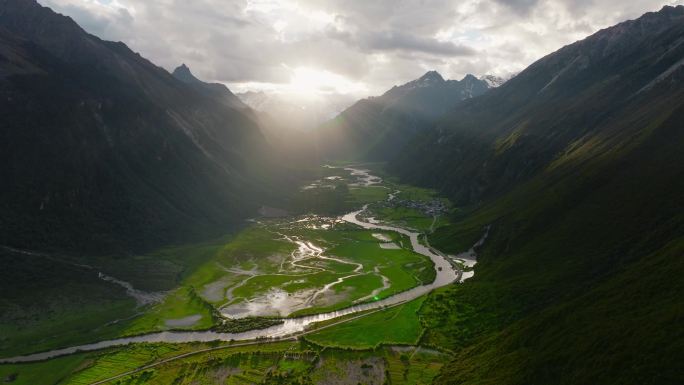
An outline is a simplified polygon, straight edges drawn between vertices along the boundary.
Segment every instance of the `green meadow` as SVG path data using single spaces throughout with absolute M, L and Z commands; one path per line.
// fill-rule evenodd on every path
M 320 346 L 350 349 L 373 349 L 383 344 L 410 345 L 416 345 L 424 331 L 419 319 L 418 312 L 424 302 L 425 296 L 410 302 L 371 314 L 337 325 L 332 326 L 305 336 L 306 340 Z
M 143 255 L 88 259 L 94 267 L 143 291 L 163 293 L 163 300 L 154 304 L 139 305 L 120 287 L 99 279 L 94 272 L 73 267 L 79 260 L 54 261 L 35 258 L 29 261 L 45 265 L 44 274 L 35 278 L 41 282 L 33 297 L 37 305 L 53 301 L 55 296 L 70 294 L 73 299 L 45 314 L 35 310 L 30 328 L 19 328 L 0 322 L 2 357 L 122 336 L 169 330 L 203 330 L 217 327 L 221 321 L 219 311 L 270 298 L 273 293 L 281 293 L 293 305 L 282 314 L 259 314 L 255 316 L 298 316 L 336 310 L 361 302 L 374 301 L 434 280 L 434 266 L 429 259 L 412 251 L 408 237 L 392 232 L 366 230 L 339 220 L 337 216 L 369 204 L 370 214 L 387 223 L 427 231 L 444 222 L 413 208 L 385 206 L 389 194 L 400 188 L 408 190 L 395 195 L 409 201 L 431 202 L 438 198 L 430 190 L 412 188 L 392 182 L 369 186 L 354 186 L 355 179 L 346 170 L 322 168 L 320 186 L 301 191 L 301 196 L 320 198 L 312 208 L 294 200 L 288 217 L 256 219 L 236 233 L 201 244 L 171 246 Z M 217 380 L 227 383 L 288 383 L 291 379 L 307 384 L 341 368 L 357 365 L 359 380 L 388 380 L 419 384 L 435 377 L 446 359 L 441 353 L 404 353 L 419 342 L 424 331 L 418 315 L 425 298 L 413 301 L 310 333 L 300 342 L 271 342 L 249 347 L 231 347 L 214 352 L 195 355 L 117 380 L 115 384 L 159 384 L 212 383 Z M 13 384 L 87 384 L 176 355 L 225 344 L 163 344 L 139 344 L 88 353 L 81 353 L 37 363 L 0 366 L 0 379 L 11 379 Z M 79 277 L 80 287 L 70 287 L 60 276 Z M 249 322 L 247 328 L 273 322 Z M 344 186 L 337 188 L 326 185 L 327 181 Z M 30 287 L 17 286 L 17 290 L 31 291 Z M 3 258 L 19 263 L 5 252 Z M 388 345 L 403 345 L 396 350 Z

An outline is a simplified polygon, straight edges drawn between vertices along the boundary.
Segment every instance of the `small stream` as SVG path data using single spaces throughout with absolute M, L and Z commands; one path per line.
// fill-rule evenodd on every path
M 419 233 L 401 228 L 379 224 L 371 218 L 366 222 L 359 219 L 359 215 L 367 209 L 367 205 L 360 210 L 343 215 L 342 220 L 359 226 L 366 229 L 373 229 L 396 232 L 409 237 L 413 250 L 418 253 L 428 257 L 433 261 L 436 271 L 436 278 L 431 284 L 419 286 L 377 301 L 360 304 L 332 312 L 294 318 L 286 318 L 283 323 L 269 328 L 238 333 L 222 333 L 211 331 L 176 331 L 158 332 L 142 335 L 108 340 L 22 356 L 0 359 L 0 363 L 14 363 L 44 360 L 83 351 L 91 351 L 134 343 L 152 343 L 156 342 L 177 343 L 243 340 L 251 340 L 259 338 L 280 338 L 296 335 L 305 331 L 306 327 L 317 322 L 326 321 L 352 314 L 394 305 L 413 300 L 418 298 L 437 288 L 445 286 L 461 279 L 462 272 L 455 270 L 450 262 L 418 241 Z M 380 183 L 381 179 L 371 175 L 368 170 L 355 169 L 348 168 L 359 181 L 359 185 L 368 185 Z

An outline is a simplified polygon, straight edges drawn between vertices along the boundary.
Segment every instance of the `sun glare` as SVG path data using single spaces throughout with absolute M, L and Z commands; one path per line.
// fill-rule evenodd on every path
M 343 76 L 328 71 L 307 67 L 297 67 L 292 70 L 290 81 L 287 87 L 291 93 L 307 97 L 319 97 L 330 93 L 343 94 L 361 93 L 365 91 L 365 87 L 363 84 L 351 81 Z

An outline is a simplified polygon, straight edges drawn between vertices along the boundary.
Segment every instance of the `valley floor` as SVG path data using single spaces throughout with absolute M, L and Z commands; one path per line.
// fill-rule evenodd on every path
M 427 190 L 397 184 L 354 168 L 322 167 L 321 178 L 304 187 L 289 209 L 310 214 L 285 216 L 285 210 L 265 209 L 266 213 L 277 213 L 277 217 L 256 218 L 239 234 L 208 244 L 169 248 L 147 256 L 132 257 L 121 264 L 98 259 L 86 266 L 74 259 L 36 254 L 35 262 L 51 262 L 93 277 L 89 284 L 98 288 L 105 284 L 117 290 L 100 313 L 103 324 L 84 333 L 73 332 L 91 326 L 97 312 L 87 312 L 91 298 L 83 297 L 84 310 L 71 318 L 72 302 L 45 315 L 37 311 L 31 321 L 36 327 L 21 327 L 6 316 L 0 327 L 9 332 L 2 342 L 3 357 L 93 341 L 170 330 L 215 330 L 219 332 L 237 333 L 256 328 L 278 327 L 282 318 L 329 312 L 362 303 L 372 303 L 434 281 L 438 272 L 430 258 L 415 252 L 407 235 L 380 229 L 364 229 L 342 220 L 338 213 L 365 205 L 364 220 L 411 229 L 417 232 L 430 232 L 445 221 L 444 216 L 451 208 L 448 201 Z M 388 373 L 421 383 L 435 376 L 447 355 L 417 347 L 424 330 L 417 315 L 425 296 L 412 301 L 394 303 L 386 309 L 374 309 L 320 322 L 297 341 L 234 347 L 222 341 L 184 344 L 144 343 L 61 357 L 38 363 L 0 365 L 0 377 L 9 383 L 30 384 L 39 375 L 56 384 L 95 383 L 157 362 L 155 366 L 118 378 L 116 383 L 222 383 L 227 378 L 235 378 L 234 383 L 295 380 L 316 384 L 326 370 L 344 370 L 359 382 L 382 383 Z M 165 362 L 171 356 L 204 350 L 216 349 Z M 462 269 L 470 262 L 451 258 L 454 269 Z M 398 344 L 406 348 L 381 348 Z M 9 255 L 21 252 L 9 249 Z M 27 316 L 17 312 L 14 317 Z

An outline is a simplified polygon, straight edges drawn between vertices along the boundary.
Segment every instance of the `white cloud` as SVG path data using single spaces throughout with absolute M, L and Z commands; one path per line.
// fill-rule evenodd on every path
M 156 63 L 170 69 L 184 61 L 203 79 L 224 82 L 237 89 L 264 88 L 287 90 L 303 89 L 321 94 L 337 92 L 361 96 L 380 93 L 392 86 L 412 79 L 433 68 L 450 78 L 460 78 L 467 73 L 504 75 L 521 70 L 539 58 L 563 46 L 616 23 L 668 5 L 683 4 L 683 0 L 474 0 L 218 0 L 38 0 L 43 4 L 72 17 L 88 31 L 108 40 L 120 40 Z

